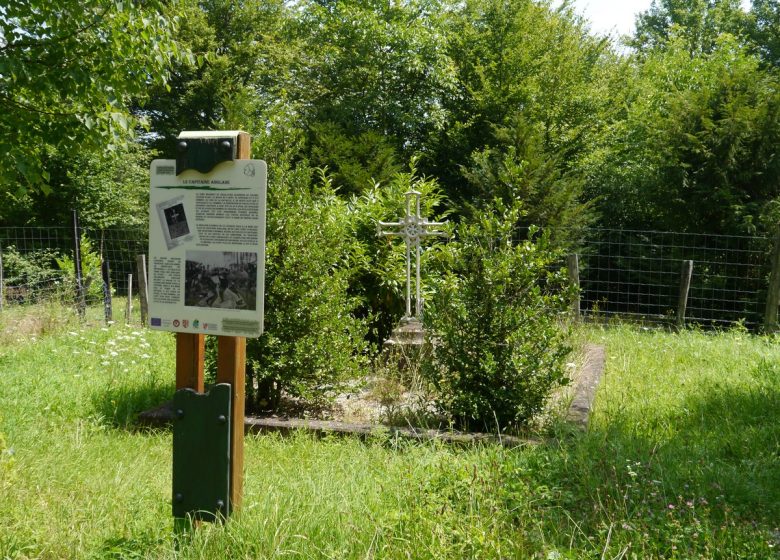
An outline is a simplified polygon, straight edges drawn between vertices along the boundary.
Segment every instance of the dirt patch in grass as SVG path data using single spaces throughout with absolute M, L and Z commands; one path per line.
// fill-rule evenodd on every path
M 275 426 L 280 422 L 294 422 L 297 426 L 298 421 L 322 423 L 325 428 L 331 428 L 336 424 L 359 426 L 361 432 L 371 426 L 428 430 L 449 429 L 447 419 L 437 413 L 432 395 L 426 391 L 417 371 L 391 371 L 386 368 L 379 368 L 377 374 L 355 383 L 347 390 L 335 396 L 329 405 L 313 406 L 305 402 L 284 396 L 278 409 L 272 413 L 251 415 L 261 426 L 264 419 L 270 420 L 268 426 Z M 587 344 L 573 354 L 566 366 L 569 372 L 569 383 L 558 388 L 550 397 L 543 412 L 537 416 L 524 433 L 534 434 L 544 430 L 550 424 L 564 420 L 581 427 L 586 426 L 604 364 L 604 347 Z

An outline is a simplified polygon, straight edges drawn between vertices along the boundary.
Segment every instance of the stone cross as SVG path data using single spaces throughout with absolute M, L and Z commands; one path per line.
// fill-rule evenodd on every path
M 403 320 L 408 322 L 414 319 L 419 321 L 422 313 L 420 261 L 421 253 L 421 238 L 433 236 L 446 237 L 448 233 L 434 228 L 446 225 L 446 222 L 429 222 L 421 216 L 420 203 L 421 193 L 413 190 L 405 193 L 406 201 L 406 214 L 402 221 L 396 222 L 378 222 L 378 235 L 386 237 L 397 236 L 404 238 L 406 246 L 406 314 Z M 411 299 L 411 254 L 414 248 L 416 259 L 416 281 L 415 314 L 412 316 Z

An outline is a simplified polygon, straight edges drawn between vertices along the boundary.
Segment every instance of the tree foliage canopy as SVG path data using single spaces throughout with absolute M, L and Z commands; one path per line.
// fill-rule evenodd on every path
M 29 186 L 72 192 L 78 182 L 97 185 L 74 168 L 77 153 L 110 173 L 129 151 L 111 152 L 141 120 L 150 124 L 142 143 L 168 156 L 180 130 L 242 128 L 254 136 L 256 153 L 267 159 L 324 167 L 340 196 L 359 195 L 392 181 L 414 154 L 420 173 L 435 177 L 456 213 L 499 197 L 521 197 L 529 220 L 541 225 L 586 225 L 594 219 L 639 227 L 678 227 L 692 200 L 707 198 L 681 226 L 693 230 L 752 231 L 778 197 L 776 144 L 778 133 L 778 0 L 755 0 L 749 12 L 736 0 L 656 0 L 639 16 L 629 52 L 619 52 L 607 38 L 594 36 L 567 1 L 559 7 L 531 0 L 405 0 L 401 2 L 342 0 L 233 0 L 124 2 L 56 0 L 49 2 L 8 2 L 0 12 L 0 127 L 2 189 L 22 202 Z M 24 203 L 5 209 L 0 219 L 18 219 Z
M 777 147 L 780 133 L 780 83 L 776 72 L 766 67 L 754 46 L 747 39 L 713 27 L 705 49 L 700 41 L 692 49 L 691 28 L 674 24 L 669 36 L 634 60 L 621 92 L 626 111 L 612 122 L 601 138 L 602 146 L 591 152 L 588 168 L 591 176 L 588 195 L 602 197 L 601 210 L 615 223 L 630 227 L 706 233 L 749 234 L 759 231 L 762 218 L 780 195 Z M 721 11 L 737 9 L 724 2 Z M 645 37 L 646 29 L 639 27 L 638 38 Z M 708 9 L 715 10 L 719 3 L 713 2 Z M 658 10 L 654 3 L 650 16 Z
M 393 325 L 402 302 L 403 250 L 376 238 L 375 221 L 398 217 L 405 191 L 414 188 L 426 194 L 425 216 L 448 215 L 463 239 L 460 262 L 448 262 L 445 249 L 423 252 L 433 276 L 425 296 L 438 303 L 444 333 L 480 314 L 504 335 L 472 370 L 503 384 L 525 370 L 520 361 L 534 349 L 521 324 L 538 318 L 490 307 L 501 297 L 543 285 L 550 249 L 572 248 L 582 227 L 593 225 L 729 234 L 770 233 L 780 214 L 780 2 L 755 0 L 747 12 L 738 0 L 656 0 L 637 19 L 636 33 L 620 49 L 609 38 L 594 35 L 569 1 L 531 0 L 151 0 L 142 2 L 98 0 L 7 0 L 0 8 L 0 188 L 6 203 L 0 209 L 0 224 L 62 224 L 63 211 L 76 206 L 93 228 L 144 221 L 145 167 L 154 154 L 171 157 L 180 130 L 243 129 L 253 136 L 253 155 L 269 162 L 268 335 L 254 343 L 249 357 L 255 380 L 302 396 L 313 385 L 333 388 L 360 369 L 370 342 L 379 342 Z M 463 418 L 488 420 L 492 392 L 450 401 Z M 543 245 L 517 244 L 517 227 L 550 229 Z M 508 242 L 499 255 L 483 250 L 481 234 L 492 236 L 498 229 Z M 452 354 L 440 354 L 441 372 L 462 358 L 460 334 L 450 339 Z M 556 322 L 542 315 L 537 333 L 554 335 Z M 532 407 L 504 419 L 509 422 L 526 417 L 541 402 L 534 391 Z M 541 385 L 558 382 L 559 362 L 539 365 L 554 375 Z M 126 141 L 142 122 L 148 127 L 129 148 Z M 528 258 L 529 277 L 514 275 Z M 482 332 L 473 332 L 478 351 Z
M 636 17 L 636 32 L 631 44 L 641 52 L 667 46 L 673 37 L 682 38 L 690 54 L 707 53 L 716 48 L 717 38 L 725 32 L 735 36 L 743 35 L 748 29 L 749 23 L 748 15 L 741 8 L 740 0 L 653 0 L 650 8 Z
M 752 38 L 759 52 L 766 62 L 776 68 L 780 67 L 780 0 L 752 0 L 751 15 L 753 19 Z
M 151 84 L 166 82 L 170 63 L 182 53 L 174 37 L 174 14 L 164 1 L 150 1 L 145 3 L 98 0 L 9 0 L 0 9 L 0 153 L 0 182 L 49 189 L 50 172 L 44 164 L 47 148 L 53 148 L 72 155 L 83 149 L 112 150 L 137 124 L 127 109 L 131 97 L 142 96 Z

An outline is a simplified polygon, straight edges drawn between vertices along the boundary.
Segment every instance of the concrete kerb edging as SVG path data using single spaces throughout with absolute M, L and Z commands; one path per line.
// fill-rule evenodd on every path
M 584 359 L 578 376 L 573 398 L 566 417 L 567 421 L 583 429 L 587 428 L 597 389 L 604 371 L 606 357 L 605 346 L 589 344 L 584 347 Z
M 541 440 L 536 440 L 488 433 L 458 432 L 447 430 L 419 429 L 408 427 L 395 427 L 366 423 L 354 423 L 296 418 L 266 418 L 246 417 L 245 422 L 245 433 L 264 433 L 273 432 L 288 434 L 300 430 L 306 430 L 319 436 L 336 435 L 350 435 L 365 438 L 383 434 L 421 441 L 438 441 L 449 444 L 466 445 L 483 442 L 488 443 L 498 443 L 507 447 L 514 447 L 540 444 Z M 585 355 L 572 400 L 566 418 L 568 422 L 580 428 L 586 428 L 598 385 L 604 369 L 605 361 L 605 350 L 603 346 L 588 344 L 585 348 Z M 139 424 L 156 427 L 165 426 L 173 421 L 173 411 L 170 401 L 139 415 Z

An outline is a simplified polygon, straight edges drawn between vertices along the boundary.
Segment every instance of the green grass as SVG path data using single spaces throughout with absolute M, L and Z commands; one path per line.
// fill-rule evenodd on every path
M 719 334 L 646 332 L 625 327 L 586 330 L 584 337 L 607 345 L 608 364 L 589 431 L 580 434 L 560 425 L 546 444 L 515 449 L 487 446 L 460 448 L 405 442 L 380 433 L 366 442 L 348 438 L 318 440 L 307 435 L 247 437 L 244 510 L 225 525 L 207 525 L 175 544 L 170 509 L 171 432 L 137 430 L 132 422 L 137 412 L 165 398 L 173 390 L 173 341 L 171 335 L 118 326 L 82 328 L 70 324 L 62 333 L 2 341 L 0 360 L 0 558 L 730 558 L 776 558 L 780 541 L 780 346 L 775 339 L 753 337 L 739 332 Z
M 780 348 L 777 339 L 754 337 L 738 331 L 712 334 L 689 332 L 675 334 L 620 328 L 592 332 L 591 339 L 607 345 L 608 365 L 600 390 L 590 431 L 573 445 L 567 446 L 556 462 L 562 469 L 555 479 L 576 479 L 575 494 L 564 516 L 583 530 L 578 540 L 611 532 L 608 558 L 627 548 L 639 557 L 720 558 L 773 558 L 780 544 Z

